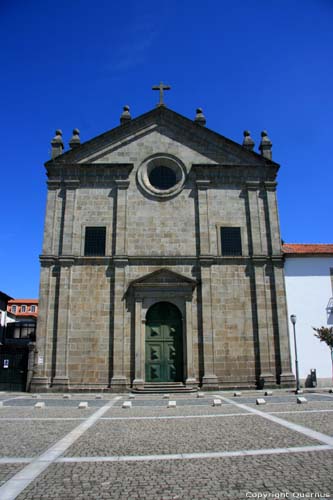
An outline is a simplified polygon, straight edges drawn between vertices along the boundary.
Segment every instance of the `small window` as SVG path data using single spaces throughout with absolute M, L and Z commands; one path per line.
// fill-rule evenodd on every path
M 36 312 L 36 306 L 35 305 L 31 305 L 31 309 L 30 307 L 31 312 Z
M 84 256 L 104 256 L 105 254 L 106 231 L 106 227 L 86 227 L 85 235 L 85 239 Z
M 241 232 L 240 228 L 236 227 L 221 227 L 221 247 L 223 256 L 242 256 L 241 236 Z
M 12 305 L 11 307 L 11 311 L 12 313 L 16 313 L 17 307 L 16 305 Z
M 21 308 L 21 313 L 26 313 L 27 309 L 27 306 L 26 305 L 22 305 Z

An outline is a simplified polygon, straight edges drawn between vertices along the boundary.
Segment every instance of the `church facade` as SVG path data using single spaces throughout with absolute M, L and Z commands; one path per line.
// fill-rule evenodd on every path
M 200 108 L 193 121 L 169 109 L 161 103 L 156 108 L 132 120 L 126 106 L 119 126 L 81 145 L 78 130 L 74 130 L 68 151 L 64 153 L 61 131 L 57 131 L 52 143 L 52 159 L 46 163 L 48 191 L 41 269 L 36 368 L 31 387 L 31 391 L 106 390 L 117 392 L 162 384 L 173 384 L 210 389 L 243 387 L 247 388 L 290 385 L 294 378 L 291 371 L 283 264 L 276 196 L 276 179 L 279 165 L 271 160 L 271 143 L 266 133 L 262 133 L 259 155 L 253 151 L 253 141 L 247 131 L 240 145 L 205 127 L 205 118 Z

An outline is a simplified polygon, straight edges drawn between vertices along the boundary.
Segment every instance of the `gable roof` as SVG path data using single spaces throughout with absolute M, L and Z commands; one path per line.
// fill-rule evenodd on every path
M 333 244 L 282 244 L 282 250 L 285 255 L 333 255 Z
M 159 106 L 147 112 L 98 136 L 87 141 L 74 148 L 69 150 L 45 163 L 46 167 L 56 164 L 77 163 L 82 161 L 93 154 L 97 154 L 104 149 L 116 142 L 134 134 L 139 134 L 153 124 L 163 127 L 164 133 L 171 129 L 174 133 L 175 137 L 196 141 L 200 144 L 210 146 L 207 150 L 213 155 L 213 150 L 226 152 L 231 159 L 230 163 L 252 164 L 279 167 L 277 163 L 272 161 L 253 151 L 249 151 L 241 145 L 210 129 L 195 122 L 164 106 Z

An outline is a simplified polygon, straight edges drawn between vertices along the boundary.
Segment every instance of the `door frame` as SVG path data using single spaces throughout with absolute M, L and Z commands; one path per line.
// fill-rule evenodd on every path
M 193 333 L 193 329 L 197 330 L 197 301 L 192 299 L 196 293 L 197 281 L 168 268 L 160 268 L 155 271 L 141 276 L 130 282 L 126 293 L 132 313 L 132 337 L 133 341 L 132 348 L 133 356 L 132 387 L 138 389 L 143 388 L 145 384 L 145 320 L 148 309 L 157 302 L 169 302 L 176 306 L 180 311 L 183 322 L 182 326 L 183 340 L 183 382 L 191 387 L 199 385 L 199 367 L 194 368 L 194 349 L 197 349 L 197 340 L 194 342 Z

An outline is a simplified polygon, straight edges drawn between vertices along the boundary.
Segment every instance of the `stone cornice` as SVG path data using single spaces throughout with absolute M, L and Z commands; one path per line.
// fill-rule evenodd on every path
M 260 164 L 256 165 L 242 164 L 234 164 L 230 165 L 222 164 L 206 163 L 208 164 L 193 164 L 190 172 L 194 175 L 196 182 L 201 181 L 211 181 L 210 187 L 215 187 L 215 184 L 228 184 L 232 183 L 239 184 L 246 187 L 251 185 L 253 183 L 257 183 L 260 187 L 264 187 L 266 182 L 268 185 L 272 185 L 275 181 L 278 169 L 273 167 L 267 168 L 267 166 Z
M 71 190 L 76 189 L 79 187 L 80 183 L 81 182 L 77 179 L 65 179 L 63 185 L 65 189 L 67 189 Z
M 58 262 L 61 267 L 71 267 L 75 262 L 75 257 L 71 255 L 67 255 L 65 256 L 59 256 L 58 258 Z
M 54 190 L 60 188 L 61 184 L 61 179 L 49 179 L 47 182 L 48 189 L 50 190 Z
M 40 255 L 39 258 L 40 262 L 43 267 L 46 267 L 54 265 L 57 260 L 57 257 L 52 255 Z
M 92 163 L 64 164 L 55 162 L 47 165 L 48 185 L 59 183 L 83 182 L 86 180 L 91 183 L 93 177 L 96 182 L 128 179 L 129 176 L 134 167 L 133 163 Z
M 115 182 L 118 189 L 127 189 L 129 187 L 130 181 L 127 179 L 116 179 Z
M 206 179 L 198 179 L 195 181 L 198 190 L 204 190 L 208 188 L 210 186 L 211 182 L 210 180 Z
M 163 256 L 153 255 L 149 256 L 141 255 L 136 256 L 132 255 L 106 256 L 68 256 L 40 255 L 40 259 L 41 265 L 46 266 L 58 264 L 63 265 L 113 265 L 119 266 L 130 265 L 159 265 L 163 266 L 168 265 L 186 265 L 195 266 L 197 263 L 203 266 L 220 265 L 238 265 L 247 264 L 251 262 L 255 264 L 261 264 L 271 262 L 277 265 L 284 262 L 284 256 L 282 255 L 252 255 L 235 256 L 205 255 L 198 256 L 192 255 L 182 255 Z
M 272 181 L 268 181 L 264 182 L 264 185 L 267 191 L 271 191 L 275 192 L 276 191 L 277 183 L 278 182 Z
M 246 181 L 246 186 L 247 190 L 252 191 L 256 191 L 260 189 L 260 182 L 258 181 Z

